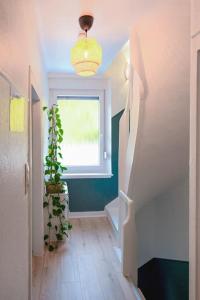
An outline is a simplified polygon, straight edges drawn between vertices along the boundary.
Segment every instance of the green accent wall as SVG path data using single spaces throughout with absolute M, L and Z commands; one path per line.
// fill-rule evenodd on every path
M 189 263 L 184 261 L 172 260 L 166 259 L 154 258 L 144 265 L 138 269 L 138 285 L 147 300 L 189 300 Z
M 107 204 L 118 196 L 118 160 L 119 138 L 119 122 L 123 112 L 123 110 L 116 115 L 112 119 L 112 170 L 113 176 L 110 178 L 92 178 L 70 179 L 66 180 L 68 186 L 70 201 L 70 211 L 73 212 L 96 211 L 100 211 L 104 210 L 105 205 Z

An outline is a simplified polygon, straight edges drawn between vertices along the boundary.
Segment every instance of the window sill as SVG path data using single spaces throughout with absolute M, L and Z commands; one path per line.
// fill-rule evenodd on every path
M 110 178 L 114 175 L 111 173 L 65 173 L 67 174 L 63 174 L 62 179 L 73 179 L 90 178 Z

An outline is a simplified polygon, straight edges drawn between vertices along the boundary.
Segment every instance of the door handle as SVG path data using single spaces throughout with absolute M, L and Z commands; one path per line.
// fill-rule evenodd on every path
M 27 194 L 29 190 L 30 180 L 30 170 L 28 162 L 26 162 L 25 165 L 25 196 Z

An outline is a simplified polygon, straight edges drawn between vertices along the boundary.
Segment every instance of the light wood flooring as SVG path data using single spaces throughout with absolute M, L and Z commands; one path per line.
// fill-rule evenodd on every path
M 60 246 L 58 250 L 54 253 L 45 252 L 44 257 L 33 257 L 33 288 L 32 290 L 33 300 L 135 300 L 131 286 L 127 279 L 121 274 L 119 262 L 117 257 L 113 248 L 116 244 L 116 241 L 109 223 L 106 217 L 92 218 L 71 219 L 73 229 L 70 238 Z

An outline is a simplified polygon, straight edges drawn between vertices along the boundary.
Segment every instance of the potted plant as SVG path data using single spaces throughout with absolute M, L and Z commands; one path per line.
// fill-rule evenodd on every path
M 59 160 L 59 158 L 62 159 L 61 146 L 60 146 L 63 140 L 63 132 L 59 111 L 57 105 L 54 105 L 50 108 L 44 107 L 43 110 L 47 112 L 47 114 L 49 122 L 49 127 L 48 134 L 49 132 L 48 143 L 48 154 L 45 158 L 45 175 L 48 179 L 45 181 L 46 189 L 47 193 L 53 194 L 54 193 L 61 193 L 63 190 L 63 183 L 61 180 L 62 172 L 68 169 L 64 166 L 62 164 Z
M 49 123 L 48 136 L 48 153 L 45 159 L 45 181 L 46 191 L 43 205 L 46 209 L 46 228 L 44 238 L 46 247 L 48 246 L 49 251 L 53 251 L 58 245 L 53 242 L 57 241 L 58 242 L 64 240 L 65 237 L 68 236 L 68 231 L 71 230 L 72 226 L 66 217 L 66 206 L 68 206 L 68 194 L 66 197 L 66 188 L 65 184 L 61 180 L 62 172 L 68 169 L 59 161 L 62 159 L 61 144 L 63 140 L 63 132 L 58 106 L 54 105 L 49 108 L 45 107 L 42 110 L 47 112 Z

